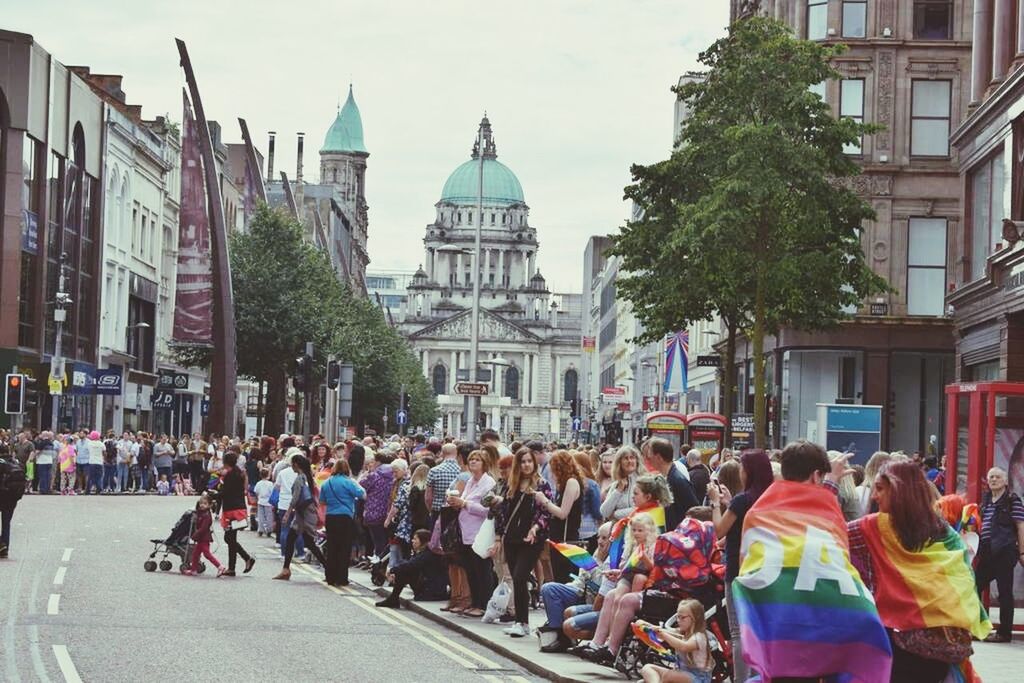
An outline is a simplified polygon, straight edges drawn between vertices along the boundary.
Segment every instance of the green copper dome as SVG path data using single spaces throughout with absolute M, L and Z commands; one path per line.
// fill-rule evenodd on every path
M 485 115 L 481 122 L 477 139 L 474 144 L 471 159 L 461 165 L 449 176 L 442 190 L 441 201 L 459 205 L 476 205 L 478 200 L 480 169 L 480 141 L 483 140 L 483 202 L 489 205 L 511 205 L 525 202 L 522 187 L 516 175 L 507 166 L 496 160 L 497 154 L 489 121 Z
M 362 121 L 358 107 L 354 100 L 351 84 L 346 101 L 338 113 L 336 119 L 327 133 L 321 153 L 368 153 L 364 145 Z
M 524 197 L 521 185 L 515 174 L 506 166 L 497 160 L 484 158 L 483 200 L 485 204 L 511 205 L 517 203 L 524 203 Z M 443 188 L 441 200 L 460 205 L 477 205 L 479 190 L 479 160 L 471 160 L 462 164 L 450 175 Z

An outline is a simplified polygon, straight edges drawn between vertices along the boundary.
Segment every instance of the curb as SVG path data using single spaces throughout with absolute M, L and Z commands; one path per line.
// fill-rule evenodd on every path
M 588 683 L 582 679 L 567 677 L 543 666 L 534 661 L 468 629 L 406 598 L 399 598 L 402 609 L 415 613 L 460 634 L 476 643 L 487 647 L 499 655 L 516 663 L 532 673 L 542 677 L 555 683 Z M 362 587 L 382 597 L 390 596 L 390 590 L 366 585 L 360 581 Z

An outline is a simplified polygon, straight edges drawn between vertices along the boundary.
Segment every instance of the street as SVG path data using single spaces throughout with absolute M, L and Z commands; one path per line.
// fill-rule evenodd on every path
M 241 678 L 256 680 L 321 681 L 441 680 L 459 682 L 538 680 L 510 662 L 407 611 L 378 610 L 372 603 L 380 598 L 355 586 L 340 591 L 326 587 L 303 565 L 297 565 L 290 582 L 271 581 L 281 566 L 271 542 L 246 531 L 239 540 L 259 559 L 251 574 L 217 580 L 211 571 L 197 578 L 181 576 L 177 571 L 146 573 L 142 566 L 152 547 L 148 539 L 165 536 L 182 512 L 195 503 L 195 498 L 144 496 L 26 496 L 15 513 L 10 560 L 0 561 L 0 604 L 3 618 L 2 681 L 181 681 Z M 213 550 L 226 563 L 223 542 Z

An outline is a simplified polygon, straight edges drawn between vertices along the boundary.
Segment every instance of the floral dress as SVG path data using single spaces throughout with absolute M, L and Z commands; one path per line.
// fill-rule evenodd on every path
M 411 511 L 409 507 L 409 495 L 412 482 L 406 481 L 399 488 L 394 502 L 395 510 L 396 527 L 394 535 L 401 540 L 407 543 L 411 543 L 413 529 Z

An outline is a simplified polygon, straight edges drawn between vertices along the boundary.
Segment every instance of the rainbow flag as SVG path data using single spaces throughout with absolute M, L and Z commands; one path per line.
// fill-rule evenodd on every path
M 331 475 L 331 471 L 327 469 L 323 469 L 318 472 L 314 477 L 315 482 L 318 492 L 323 486 L 325 482 L 329 479 Z
M 664 533 L 666 524 L 664 508 L 657 504 L 653 504 L 645 508 L 638 509 L 616 522 L 610 535 L 609 556 L 609 568 L 618 569 L 620 565 L 625 545 L 625 535 L 628 530 L 630 521 L 635 514 L 646 513 L 652 517 L 658 528 L 658 533 Z
M 583 570 L 592 570 L 598 567 L 599 565 L 595 558 L 583 548 L 571 544 L 554 542 L 549 540 L 548 543 L 562 555 L 577 567 Z
M 220 473 L 218 472 L 211 473 L 206 489 L 212 491 L 218 489 L 220 482 Z
M 975 638 L 984 639 L 993 627 L 976 593 L 974 577 L 967 554 L 967 548 L 959 534 L 949 527 L 943 540 L 932 542 L 916 553 L 906 550 L 900 542 L 888 514 L 872 514 L 862 519 L 861 525 L 875 568 L 875 595 L 882 620 L 886 627 L 901 630 L 921 629 L 936 626 L 950 626 L 968 629 Z
M 623 569 L 627 569 L 637 573 L 644 573 L 649 572 L 651 568 L 651 564 L 646 555 L 644 544 L 636 547 L 624 566 Z
M 632 631 L 635 637 L 641 642 L 659 654 L 664 655 L 670 655 L 673 651 L 661 638 L 650 624 L 642 621 L 638 621 L 631 624 Z
M 847 527 L 834 493 L 822 487 L 780 480 L 771 486 L 750 509 L 744 520 L 740 574 L 731 584 L 743 643 L 743 658 L 764 678 L 837 676 L 839 680 L 860 683 L 889 681 L 892 659 L 890 643 L 871 594 L 850 562 Z

